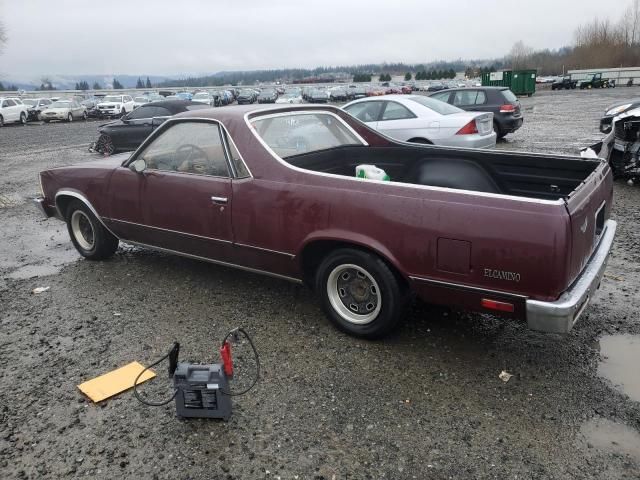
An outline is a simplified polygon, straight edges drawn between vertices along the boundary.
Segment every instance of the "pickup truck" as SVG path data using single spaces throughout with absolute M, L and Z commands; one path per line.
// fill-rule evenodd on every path
M 599 159 L 441 147 L 400 142 L 380 134 L 337 107 L 310 105 L 250 105 L 181 113 L 164 122 L 134 152 L 43 171 L 40 175 L 42 195 L 34 200 L 44 216 L 65 220 L 73 244 L 81 255 L 92 260 L 106 259 L 115 252 L 120 241 L 306 284 L 317 292 L 325 314 L 339 329 L 364 338 L 382 337 L 400 323 L 414 294 L 428 302 L 525 321 L 530 328 L 546 332 L 568 333 L 583 313 L 600 283 L 617 226 L 610 218 L 613 189 L 610 166 Z M 385 171 L 384 180 L 357 178 L 355 168 L 370 164 Z

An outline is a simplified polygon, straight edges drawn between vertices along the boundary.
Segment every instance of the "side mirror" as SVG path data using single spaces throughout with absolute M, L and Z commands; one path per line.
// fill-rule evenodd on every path
M 153 127 L 157 127 L 166 121 L 168 117 L 153 117 L 152 120 L 151 124 Z
M 129 166 L 130 170 L 136 173 L 142 173 L 146 170 L 147 166 L 146 162 L 143 158 L 139 158 L 132 162 Z

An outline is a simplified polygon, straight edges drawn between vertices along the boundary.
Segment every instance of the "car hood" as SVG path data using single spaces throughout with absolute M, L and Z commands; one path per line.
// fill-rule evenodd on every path
M 640 98 L 633 98 L 635 99 L 631 99 L 624 101 L 617 102 L 608 106 L 605 110 L 605 113 L 612 109 L 623 105 L 630 104 L 632 105 L 627 110 L 640 106 Z
M 105 128 L 122 125 L 125 123 L 118 119 L 99 125 L 98 129 L 99 131 Z
M 106 103 L 98 103 L 97 106 L 100 107 L 114 107 L 117 105 L 119 105 L 123 103 L 121 102 L 108 102 Z
M 82 167 L 91 168 L 102 168 L 111 169 L 119 167 L 121 164 L 131 156 L 132 152 L 125 152 L 118 154 L 112 155 L 108 157 L 86 162 L 79 164 L 73 165 L 74 168 Z

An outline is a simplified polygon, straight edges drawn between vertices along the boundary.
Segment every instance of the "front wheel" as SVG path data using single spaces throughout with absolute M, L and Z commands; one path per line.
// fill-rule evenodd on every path
M 335 251 L 325 258 L 316 272 L 316 288 L 320 296 L 322 308 L 327 317 L 338 329 L 355 336 L 372 339 L 382 337 L 394 329 L 404 317 L 409 301 L 408 291 L 388 265 L 379 257 L 367 252 L 354 249 L 346 248 Z
M 20 117 L 20 122 L 22 125 L 26 125 L 27 123 L 27 115 L 23 112 L 21 112 Z
M 4 119 L 2 115 L 0 115 L 0 127 L 3 127 L 4 125 Z
M 66 214 L 67 227 L 73 244 L 81 255 L 90 260 L 99 260 L 108 258 L 114 254 L 118 247 L 119 240 L 106 229 L 87 206 L 82 202 L 78 200 L 72 200 L 68 207 Z
M 73 122 L 73 117 L 72 113 L 69 113 L 67 119 L 67 120 L 69 123 Z

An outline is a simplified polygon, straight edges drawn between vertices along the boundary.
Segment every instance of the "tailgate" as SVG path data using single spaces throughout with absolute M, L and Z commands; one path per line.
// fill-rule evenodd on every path
M 570 217 L 571 229 L 571 251 L 569 265 L 569 281 L 567 286 L 571 285 L 587 263 L 602 237 L 604 225 L 610 214 L 613 190 L 612 175 L 607 162 L 602 162 L 590 176 L 579 186 L 570 195 L 566 200 L 566 207 Z

